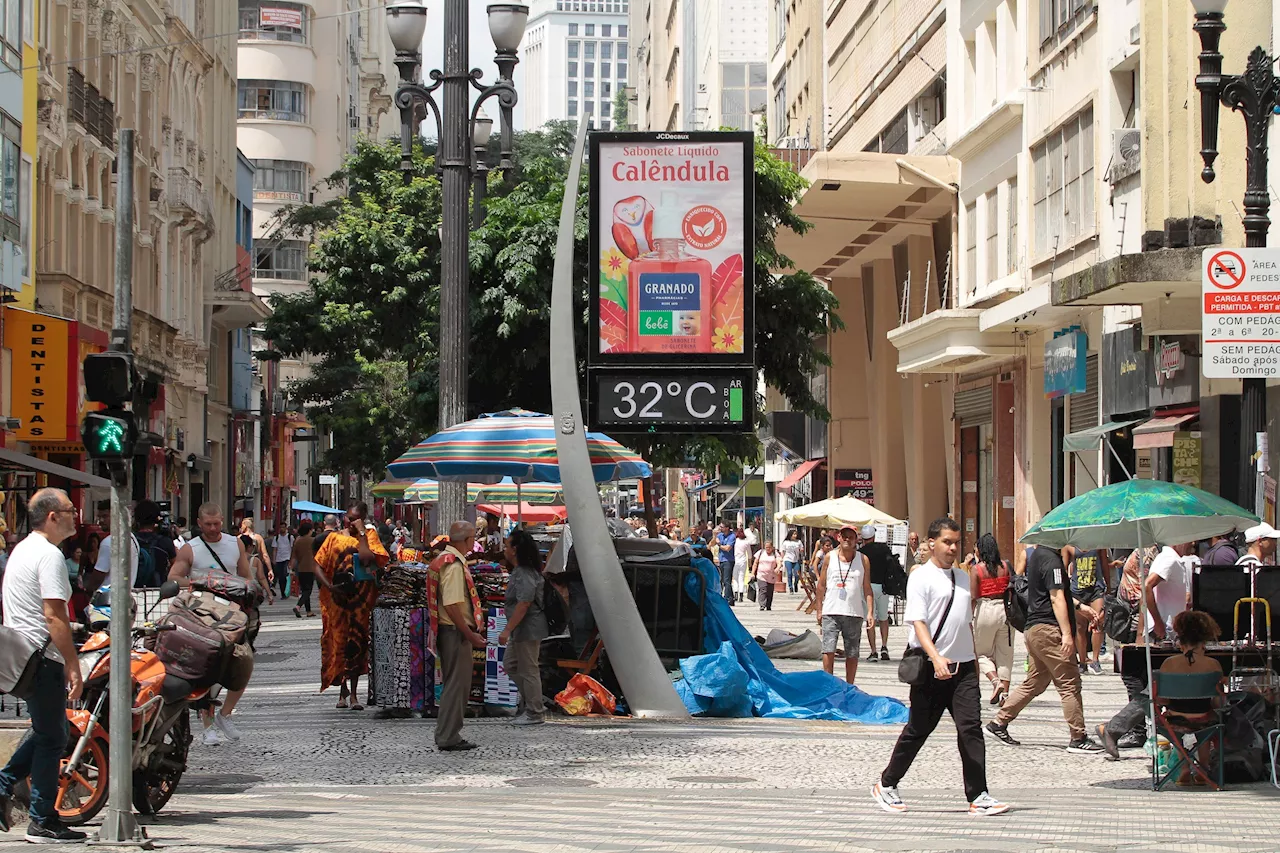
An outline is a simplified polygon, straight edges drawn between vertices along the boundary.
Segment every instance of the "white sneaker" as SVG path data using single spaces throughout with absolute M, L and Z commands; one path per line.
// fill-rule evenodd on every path
M 983 792 L 977 799 L 970 804 L 968 814 L 975 816 L 982 816 L 999 815 L 1009 810 L 1010 806 L 995 799 L 988 792 Z
M 242 738 L 242 734 L 232 721 L 229 716 L 219 713 L 215 713 L 214 717 L 218 728 L 226 739 L 231 742 L 239 742 Z
M 229 741 L 222 733 L 216 723 L 205 728 L 201 743 L 206 746 L 216 746 L 225 744 Z
M 877 782 L 870 791 L 873 799 L 884 811 L 895 814 L 906 812 L 907 807 L 900 797 L 895 787 L 885 787 Z

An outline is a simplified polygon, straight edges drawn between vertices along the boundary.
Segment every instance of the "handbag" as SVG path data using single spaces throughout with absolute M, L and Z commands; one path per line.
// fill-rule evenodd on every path
M 918 647 L 908 647 L 900 660 L 898 671 L 899 680 L 907 685 L 920 686 L 929 682 L 934 676 L 933 666 L 923 649 Z M 954 601 L 956 584 L 953 568 L 950 573 L 952 584 L 951 593 L 938 626 L 932 634 L 931 642 L 935 644 L 948 617 Z
M 757 589 L 755 581 L 747 582 L 747 596 L 749 600 L 753 602 L 757 601 Z
M 34 692 L 36 677 L 50 639 L 40 643 L 9 627 L 0 626 L 0 693 L 5 693 L 20 699 L 26 699 Z

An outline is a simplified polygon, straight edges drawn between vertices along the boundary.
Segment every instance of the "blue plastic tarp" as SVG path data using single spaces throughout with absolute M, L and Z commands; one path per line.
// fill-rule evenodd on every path
M 704 646 L 709 654 L 683 659 L 680 664 L 684 678 L 676 684 L 677 691 L 692 714 L 706 716 L 750 716 L 828 720 L 884 724 L 904 724 L 908 715 L 906 705 L 895 699 L 871 695 L 823 671 L 781 673 L 738 619 L 721 595 L 719 571 L 709 559 L 695 558 L 692 563 L 700 573 L 686 575 L 687 591 L 697 599 L 703 592 L 697 585 L 705 587 Z

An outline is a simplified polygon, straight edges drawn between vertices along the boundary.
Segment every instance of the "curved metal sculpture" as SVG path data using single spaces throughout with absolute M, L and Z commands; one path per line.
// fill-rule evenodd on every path
M 575 548 L 585 585 L 610 662 L 633 716 L 653 718 L 686 718 L 689 714 L 677 695 L 645 629 L 608 532 L 590 462 L 578 388 L 572 301 L 572 276 L 574 245 L 574 221 L 586 131 L 584 119 L 579 127 L 565 187 L 553 274 L 550 359 L 552 404 L 562 485 Z

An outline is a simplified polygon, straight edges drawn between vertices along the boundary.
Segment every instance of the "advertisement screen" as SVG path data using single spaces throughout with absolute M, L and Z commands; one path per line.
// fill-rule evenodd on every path
M 592 363 L 688 363 L 691 357 L 712 363 L 749 364 L 752 360 L 752 302 L 753 136 L 749 133 L 605 133 L 592 136 L 592 245 L 598 283 L 592 305 Z

